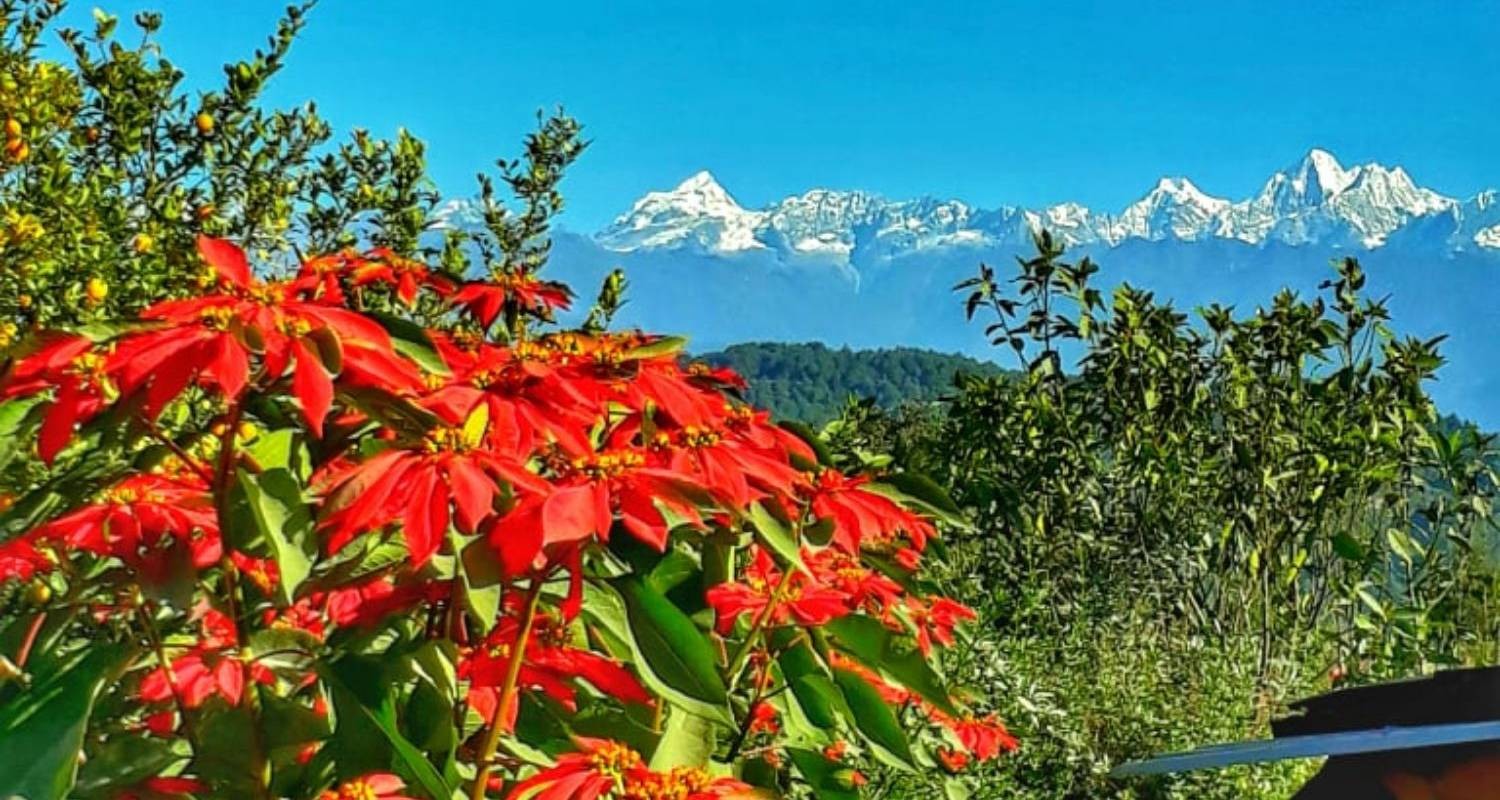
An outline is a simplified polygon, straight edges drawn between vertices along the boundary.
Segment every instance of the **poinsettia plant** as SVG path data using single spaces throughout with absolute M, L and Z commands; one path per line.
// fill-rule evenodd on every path
M 854 797 L 874 765 L 952 776 L 1015 745 L 1000 722 L 965 705 L 943 681 L 942 654 L 972 612 L 935 592 L 922 569 L 941 547 L 937 524 L 963 524 L 932 484 L 910 475 L 847 474 L 829 464 L 817 439 L 741 402 L 737 375 L 684 361 L 678 340 L 635 333 L 572 332 L 537 324 L 568 303 L 568 290 L 524 272 L 469 282 L 384 251 L 311 257 L 289 278 L 263 279 L 233 243 L 199 239 L 205 277 L 202 293 L 149 306 L 133 321 L 42 334 L 11 355 L 0 381 L 6 459 L 29 447 L 50 467 L 41 483 L 5 500 L 0 540 L 0 795 L 26 797 L 565 798 L 712 798 L 754 793 Z

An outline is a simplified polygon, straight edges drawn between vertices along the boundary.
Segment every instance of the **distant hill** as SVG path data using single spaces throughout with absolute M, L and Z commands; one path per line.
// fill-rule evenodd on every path
M 906 401 L 935 399 L 952 387 L 954 375 L 960 371 L 981 376 L 1001 373 L 999 366 L 964 356 L 913 348 L 858 350 L 829 347 L 820 343 L 773 343 L 759 342 L 733 345 L 724 350 L 698 356 L 713 365 L 732 367 L 750 382 L 749 399 L 756 405 L 773 409 L 778 416 L 820 425 L 834 417 L 849 397 L 873 397 L 880 405 L 891 408 Z

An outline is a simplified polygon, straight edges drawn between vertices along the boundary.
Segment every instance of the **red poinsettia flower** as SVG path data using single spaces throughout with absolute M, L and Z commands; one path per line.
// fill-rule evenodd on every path
M 831 519 L 834 525 L 833 544 L 851 555 L 857 555 L 866 540 L 887 544 L 900 541 L 903 536 L 920 552 L 928 539 L 937 533 L 931 523 L 888 498 L 861 488 L 869 479 L 865 477 L 847 477 L 836 470 L 826 469 L 819 475 L 812 499 L 812 511 L 820 518 Z
M 340 785 L 335 789 L 326 790 L 318 795 L 318 800 L 417 800 L 402 793 L 405 788 L 404 782 L 399 776 L 389 773 L 370 773 Z
M 917 644 L 924 656 L 930 653 L 934 641 L 946 647 L 954 643 L 953 633 L 958 623 L 977 619 L 976 613 L 971 609 L 946 597 L 923 599 L 909 597 L 906 601 L 907 615 L 915 628 Z
M 56 544 L 61 550 L 77 550 L 120 559 L 149 582 L 160 582 L 170 568 L 169 546 L 186 546 L 192 566 L 201 569 L 217 563 L 222 555 L 217 519 L 206 484 L 190 472 L 174 477 L 147 473 L 131 476 L 101 493 L 96 501 L 54 519 L 25 534 L 26 540 Z
M 749 796 L 752 791 L 747 784 L 731 778 L 711 776 L 702 769 L 685 767 L 659 772 L 647 770 L 640 755 L 629 747 L 614 741 L 577 737 L 573 739 L 581 750 L 560 756 L 555 765 L 516 785 L 508 796 L 508 800 L 531 798 L 554 800 L 593 800 L 606 796 L 629 798 L 673 798 L 677 800 L 711 800 Z
M 233 651 L 237 642 L 235 627 L 227 615 L 205 606 L 197 611 L 202 629 L 202 636 L 199 642 L 171 661 L 170 671 L 159 668 L 151 672 L 142 680 L 138 694 L 141 700 L 148 703 L 164 702 L 177 697 L 187 709 L 198 709 L 211 697 L 219 697 L 234 707 L 242 701 L 247 672 L 253 682 L 265 684 L 274 684 L 274 676 L 263 664 L 243 662 Z
M 28 355 L 12 363 L 0 383 L 0 398 L 22 397 L 49 391 L 53 393 L 47 404 L 37 442 L 38 456 L 49 465 L 71 437 L 77 424 L 88 421 L 106 406 L 117 390 L 110 375 L 109 348 L 100 349 L 87 337 L 66 334 L 45 340 Z
M 352 265 L 348 272 L 352 286 L 359 287 L 374 284 L 389 285 L 401 301 L 409 306 L 415 302 L 419 290 L 425 286 L 443 297 L 454 292 L 454 283 L 446 277 L 429 269 L 424 262 L 401 257 L 387 248 L 378 248 L 369 252 L 365 258 Z
M 618 662 L 594 652 L 569 646 L 568 624 L 546 611 L 534 617 L 532 636 L 524 653 L 517 684 L 521 688 L 541 691 L 571 711 L 576 708 L 576 691 L 572 681 L 583 680 L 604 693 L 623 702 L 645 705 L 652 705 L 652 696 L 628 670 Z M 507 729 L 513 725 L 519 697 L 506 709 L 498 709 L 499 687 L 503 682 L 521 629 L 519 604 L 511 601 L 507 614 L 499 620 L 480 646 L 465 654 L 458 666 L 459 677 L 470 681 L 468 703 L 488 721 L 493 722 L 498 712 Z
M 292 390 L 314 435 L 319 436 L 333 397 L 333 375 L 345 371 L 391 391 L 414 391 L 423 385 L 416 367 L 394 355 L 389 335 L 378 323 L 356 312 L 330 304 L 300 300 L 295 282 L 262 282 L 253 278 L 244 251 L 225 241 L 200 236 L 200 255 L 216 270 L 220 280 L 220 293 L 159 303 L 142 312 L 142 318 L 167 324 L 163 329 L 129 337 L 118 346 L 122 391 L 145 390 L 147 416 L 152 417 L 194 381 L 213 387 L 230 398 L 238 397 L 249 381 L 251 354 L 259 354 L 263 373 L 274 380 L 292 368 Z
M 988 761 L 1017 748 L 1020 744 L 994 714 L 979 718 L 969 715 L 959 718 L 952 717 L 936 709 L 932 709 L 928 712 L 934 721 L 950 730 L 958 739 L 966 751 L 978 761 Z
M 758 616 L 770 606 L 769 624 L 783 624 L 792 621 L 805 626 L 817 626 L 851 613 L 850 596 L 841 591 L 819 584 L 802 572 L 794 572 L 783 586 L 783 573 L 776 567 L 773 559 L 764 549 L 757 547 L 750 563 L 743 572 L 743 582 L 728 582 L 709 588 L 705 598 L 715 612 L 719 634 L 727 634 L 742 615 Z
M 754 704 L 750 709 L 748 730 L 750 734 L 762 733 L 772 735 L 779 733 L 781 727 L 778 720 L 778 713 L 775 707 L 769 703 L 762 701 Z
M 433 604 L 447 600 L 451 591 L 451 584 L 445 581 L 427 582 L 408 579 L 398 583 L 391 575 L 380 575 L 355 584 L 332 590 L 319 598 L 330 621 L 341 627 L 353 627 L 373 625 L 394 614 L 424 603 Z
M 742 508 L 765 494 L 793 495 L 797 488 L 805 483 L 803 474 L 789 464 L 784 452 L 756 447 L 747 440 L 734 436 L 726 436 L 725 431 L 691 425 L 674 431 L 658 433 L 657 444 L 671 448 L 670 466 L 675 471 L 693 477 L 732 506 Z
M 463 431 L 442 426 L 429 432 L 420 449 L 390 448 L 361 463 L 345 468 L 328 483 L 332 488 L 324 508 L 323 530 L 328 534 L 328 552 L 336 552 L 356 536 L 400 519 L 412 564 L 421 566 L 436 552 L 453 519 L 464 532 L 472 533 L 492 514 L 503 483 L 526 492 L 543 493 L 550 487 L 517 461 L 476 446 L 478 442 Z
M 590 450 L 588 432 L 602 414 L 603 404 L 592 398 L 601 392 L 579 370 L 551 363 L 548 359 L 523 355 L 515 349 L 474 342 L 463 342 L 444 336 L 435 338 L 436 347 L 452 373 L 447 382 L 424 397 L 423 405 L 454 425 L 467 418 L 479 407 L 486 407 L 489 419 L 487 439 L 489 446 L 524 457 L 548 442 L 555 442 L 573 455 Z
M 707 494 L 689 478 L 671 470 L 648 466 L 647 455 L 635 449 L 616 449 L 570 458 L 554 458 L 550 467 L 555 472 L 553 491 L 526 499 L 489 528 L 488 540 L 510 574 L 520 574 L 532 566 L 539 555 L 554 548 L 568 548 L 593 538 L 607 540 L 616 514 L 629 533 L 661 552 L 666 547 L 670 524 L 664 508 L 684 523 L 702 525 L 697 505 Z
M 159 800 L 164 797 L 188 797 L 208 792 L 210 787 L 207 783 L 194 778 L 182 776 L 160 776 L 142 780 L 132 788 L 124 790 L 113 796 L 115 800 Z
M 959 773 L 966 769 L 971 760 L 970 755 L 965 751 L 943 746 L 936 749 L 936 755 L 940 762 L 946 770 L 952 773 Z
M 54 563 L 43 553 L 37 550 L 34 543 L 26 538 L 17 538 L 0 543 L 0 582 L 11 580 L 28 580 L 36 574 L 50 571 Z
M 513 300 L 520 309 L 545 316 L 558 309 L 568 309 L 571 301 L 571 291 L 563 284 L 543 281 L 530 274 L 501 276 L 489 281 L 474 281 L 462 285 L 452 297 L 451 302 L 471 315 L 485 328 L 490 327 L 503 310 L 508 299 Z
M 644 762 L 639 753 L 625 745 L 610 740 L 576 737 L 574 740 L 581 750 L 559 756 L 555 765 L 516 785 L 508 796 L 509 800 L 545 796 L 551 800 L 591 800 L 608 795 L 624 782 L 627 773 L 643 769 Z
M 347 300 L 343 287 L 343 280 L 357 266 L 363 262 L 361 256 L 350 248 L 341 251 L 317 256 L 303 261 L 296 276 L 290 285 L 303 298 L 342 306 Z
M 903 588 L 889 577 L 865 566 L 852 556 L 836 548 L 826 548 L 817 551 L 803 550 L 802 555 L 804 562 L 820 583 L 848 595 L 850 606 L 882 618 L 888 615 L 904 594 Z

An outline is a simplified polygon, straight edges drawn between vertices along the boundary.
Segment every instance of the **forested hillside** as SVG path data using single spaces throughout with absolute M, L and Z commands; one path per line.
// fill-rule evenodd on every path
M 997 365 L 962 356 L 915 348 L 856 350 L 829 347 L 820 343 L 777 343 L 760 342 L 740 344 L 700 356 L 712 364 L 732 367 L 750 381 L 749 400 L 756 405 L 775 409 L 779 416 L 821 425 L 836 416 L 849 397 L 872 398 L 880 405 L 889 409 L 907 401 L 936 399 L 953 386 L 954 376 L 960 372 L 977 376 L 995 376 L 1002 371 Z

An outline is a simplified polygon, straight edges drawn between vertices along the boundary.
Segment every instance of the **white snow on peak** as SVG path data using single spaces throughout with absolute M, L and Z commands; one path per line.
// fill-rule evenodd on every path
M 1188 179 L 1164 177 L 1144 198 L 1127 207 L 1109 228 L 1109 239 L 1113 244 L 1128 238 L 1139 238 L 1153 240 L 1173 239 L 1192 241 L 1219 235 L 1226 227 L 1232 204 L 1227 200 L 1206 195 Z
M 604 246 L 617 251 L 692 246 L 715 252 L 729 252 L 764 248 L 754 234 L 764 218 L 764 213 L 747 210 L 740 206 L 707 170 L 694 174 L 669 191 L 648 193 L 636 202 L 629 212 L 618 217 L 611 226 L 596 237 Z
M 847 262 L 860 252 L 891 255 L 933 247 L 1024 244 L 1035 231 L 1045 227 L 1066 244 L 1114 246 L 1129 240 L 1192 242 L 1218 238 L 1258 245 L 1271 243 L 1357 249 L 1381 247 L 1393 235 L 1426 237 L 1450 248 L 1479 246 L 1500 249 L 1500 202 L 1492 191 L 1461 202 L 1418 185 L 1402 167 L 1369 163 L 1346 167 L 1328 150 L 1313 148 L 1295 164 L 1272 174 L 1256 195 L 1236 202 L 1209 194 L 1185 177 L 1162 177 L 1147 194 L 1116 215 L 1102 214 L 1077 203 L 1063 203 L 1035 210 L 1010 207 L 979 209 L 957 200 L 925 198 L 895 202 L 867 192 L 815 189 L 754 209 L 742 208 L 708 171 L 696 173 L 670 191 L 648 193 L 595 237 L 603 246 L 617 251 L 693 247 L 719 253 L 764 249 L 793 256 L 817 255 Z

